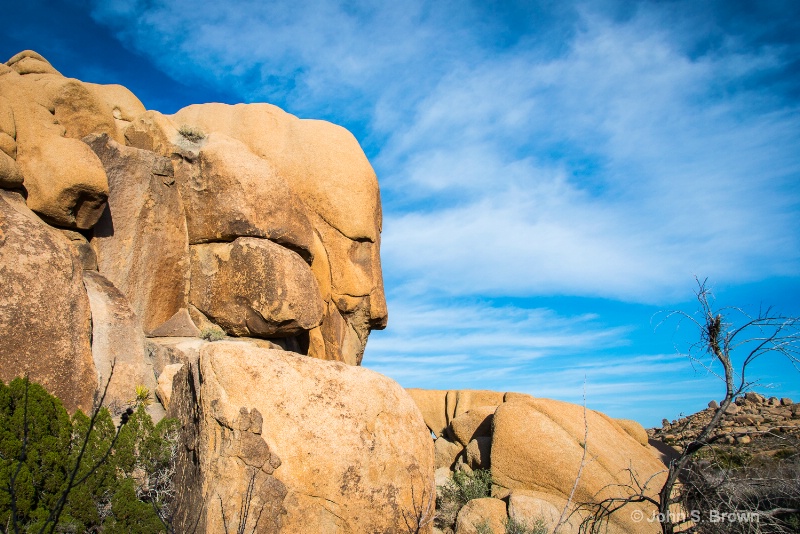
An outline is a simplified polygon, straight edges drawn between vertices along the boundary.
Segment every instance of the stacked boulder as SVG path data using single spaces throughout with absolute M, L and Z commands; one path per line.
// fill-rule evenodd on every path
M 800 439 L 800 404 L 794 402 L 789 398 L 766 397 L 755 392 L 748 392 L 736 398 L 729 406 L 719 426 L 712 436 L 715 442 L 730 445 L 738 444 L 746 445 L 762 436 L 777 434 L 794 436 Z M 648 429 L 648 436 L 673 446 L 679 451 L 695 438 L 708 424 L 719 408 L 717 401 L 711 401 L 706 409 L 691 415 L 671 421 L 664 419 L 661 428 Z
M 321 121 L 302 120 L 268 105 L 194 105 L 170 117 L 148 109 L 125 87 L 96 85 L 64 77 L 41 55 L 25 50 L 0 66 L 0 330 L 0 381 L 26 375 L 60 398 L 69 411 L 95 409 L 96 395 L 106 389 L 104 402 L 112 411 L 124 409 L 140 391 L 157 392 L 159 402 L 149 408 L 153 417 L 179 417 L 183 428 L 177 457 L 174 529 L 180 532 L 401 532 L 432 513 L 434 448 L 416 404 L 394 381 L 359 366 L 369 332 L 387 324 L 380 265 L 381 207 L 376 176 L 354 137 L 343 128 Z
M 603 414 L 577 405 L 515 393 L 467 390 L 452 391 L 408 389 L 419 407 L 434 440 L 437 487 L 445 485 L 455 470 L 489 469 L 493 481 L 492 498 L 474 500 L 460 511 L 456 526 L 456 534 L 475 532 L 475 522 L 487 519 L 496 533 L 506 518 L 531 525 L 541 520 L 551 531 L 559 521 L 566 507 L 570 513 L 576 504 L 595 502 L 605 498 L 625 494 L 622 486 L 630 484 L 633 476 L 640 481 L 649 481 L 650 496 L 655 496 L 663 483 L 665 467 L 656 451 L 650 447 L 645 429 L 635 421 L 613 419 Z M 613 516 L 608 532 L 633 533 L 657 531 L 657 525 L 632 521 L 632 510 L 639 510 L 648 518 L 651 512 L 632 503 L 624 512 Z M 560 529 L 561 533 L 578 532 L 583 517 L 578 513 L 566 518 Z

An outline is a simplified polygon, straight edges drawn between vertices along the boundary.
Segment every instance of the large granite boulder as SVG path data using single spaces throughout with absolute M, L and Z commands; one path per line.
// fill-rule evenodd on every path
M 481 408 L 481 416 L 476 412 L 469 418 L 463 419 L 461 424 L 469 420 L 476 418 L 480 419 L 474 427 L 472 423 L 467 423 L 466 431 L 474 432 L 481 422 L 484 426 L 480 435 L 486 435 L 486 426 L 491 427 L 491 421 L 485 422 L 486 417 L 498 406 L 508 397 L 520 396 L 522 398 L 529 398 L 528 394 L 506 393 L 487 390 L 437 390 L 413 389 L 407 390 L 417 404 L 421 411 L 428 427 L 437 437 L 453 428 L 448 429 L 454 419 L 463 415 L 475 408 Z M 472 435 L 461 437 L 464 446 L 474 437 Z
M 105 402 L 121 409 L 132 402 L 137 385 L 156 392 L 160 404 L 182 422 L 176 475 L 178 531 L 327 532 L 429 532 L 435 499 L 433 442 L 416 405 L 396 382 L 359 367 L 370 330 L 386 326 L 387 314 L 380 267 L 381 202 L 375 174 L 354 137 L 344 129 L 325 122 L 300 120 L 271 106 L 192 106 L 170 118 L 149 110 L 125 87 L 90 84 L 65 77 L 37 53 L 25 50 L 0 66 L 0 323 L 0 380 L 26 374 L 62 399 L 69 410 L 92 410 L 94 395 L 109 383 Z
M 320 325 L 323 310 L 317 284 L 309 267 L 299 255 L 269 240 L 243 237 L 231 242 L 191 245 L 191 280 L 190 303 L 233 335 L 255 337 L 284 337 L 296 335 Z
M 491 455 L 491 472 L 499 494 L 515 490 L 532 490 L 554 495 L 565 500 L 569 497 L 580 470 L 585 448 L 587 455 L 573 498 L 573 503 L 598 502 L 607 497 L 624 497 L 635 491 L 626 487 L 632 483 L 632 476 L 642 484 L 648 483 L 648 496 L 656 497 L 666 475 L 664 466 L 650 451 L 607 416 L 578 405 L 548 399 L 530 398 L 507 402 L 498 407 L 494 415 Z M 639 509 L 647 518 L 652 511 L 642 504 L 630 504 L 626 513 L 613 515 L 610 532 L 642 533 L 659 530 L 657 525 L 638 523 L 632 520 L 630 511 Z
M 105 402 L 120 407 L 130 403 L 135 396 L 136 386 L 144 386 L 151 392 L 155 391 L 157 385 L 152 360 L 145 354 L 145 339 L 139 318 L 132 310 L 126 297 L 108 280 L 97 272 L 83 270 L 83 279 L 90 305 L 92 321 L 92 353 L 98 378 L 102 387 L 107 387 Z
M 90 305 L 83 283 L 81 262 L 73 253 L 69 241 L 62 233 L 46 224 L 25 206 L 22 197 L 12 193 L 3 193 L 0 197 L 0 329 L 3 333 L 0 345 L 0 380 L 7 382 L 18 376 L 27 376 L 61 399 L 67 409 L 90 411 L 98 382 L 92 355 Z
M 402 388 L 388 378 L 362 368 L 304 357 L 293 353 L 259 348 L 242 343 L 222 341 L 203 345 L 199 355 L 199 372 L 202 377 L 195 413 L 186 398 L 191 388 L 174 385 L 170 410 L 186 420 L 199 413 L 197 444 L 188 447 L 196 451 L 201 463 L 186 484 L 197 489 L 192 508 L 203 502 L 200 532 L 221 532 L 223 511 L 229 528 L 238 529 L 245 497 L 250 498 L 251 521 L 261 507 L 270 511 L 270 524 L 259 528 L 258 532 L 317 533 L 407 532 L 406 521 L 422 520 L 433 515 L 433 447 L 418 408 Z M 179 467 L 184 473 L 192 472 L 192 465 Z M 184 383 L 193 384 L 193 379 L 183 376 Z M 418 532 L 429 532 L 429 524 Z
M 456 524 L 455 534 L 482 534 L 488 532 L 495 534 L 505 534 L 506 530 L 505 526 L 507 519 L 507 515 L 506 504 L 501 500 L 493 498 L 488 497 L 470 500 L 458 513 Z
M 223 134 L 248 146 L 251 152 L 266 162 L 306 208 L 308 217 L 321 242 L 314 247 L 312 268 L 320 286 L 323 299 L 331 303 L 319 331 L 311 334 L 322 339 L 323 345 L 312 345 L 316 357 L 341 360 L 353 364 L 360 363 L 369 330 L 386 327 L 387 316 L 379 253 L 382 218 L 377 180 L 373 170 L 354 137 L 343 128 L 323 121 L 301 120 L 269 104 L 238 105 L 204 104 L 184 108 L 171 117 L 173 126 Z M 163 146 L 171 133 L 155 135 L 155 141 L 144 140 L 154 146 Z M 131 139 L 140 139 L 145 128 L 134 125 L 128 134 Z
M 7 61 L 7 68 L 0 72 L 0 92 L 6 100 L 14 121 L 12 138 L 16 145 L 16 166 L 24 181 L 28 206 L 48 222 L 59 226 L 87 229 L 92 227 L 103 212 L 108 191 L 108 185 L 102 165 L 94 153 L 79 139 L 91 133 L 118 135 L 111 109 L 80 81 L 63 77 L 43 58 L 34 52 L 24 51 Z M 13 187 L 18 180 L 12 177 L 9 181 L 9 161 L 0 157 L 0 172 L 7 177 L 2 179 L 3 187 Z M 3 131 L 8 134 L 9 113 L 5 112 Z M 12 149 L 6 137 L 4 146 Z

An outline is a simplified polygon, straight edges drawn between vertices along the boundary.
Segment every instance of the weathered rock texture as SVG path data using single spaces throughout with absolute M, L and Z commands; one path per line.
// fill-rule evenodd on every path
M 512 396 L 529 397 L 525 395 L 512 393 L 506 393 L 484 390 L 430 390 L 411 388 L 407 391 L 416 402 L 422 413 L 427 426 L 437 437 L 442 435 L 454 419 L 469 411 L 473 408 L 496 407 L 503 403 L 506 396 Z
M 223 509 L 229 525 L 238 529 L 244 497 L 252 480 L 260 500 L 251 504 L 251 521 L 262 506 L 269 510 L 274 522 L 258 532 L 313 532 L 318 533 L 407 532 L 403 516 L 412 516 L 419 507 L 432 506 L 433 447 L 415 404 L 396 383 L 374 372 L 333 362 L 323 362 L 288 352 L 263 349 L 232 341 L 205 344 L 200 351 L 199 367 L 202 378 L 197 444 L 192 446 L 202 460 L 189 486 L 202 488 L 198 497 L 205 505 L 202 520 L 208 532 L 221 532 Z
M 190 301 L 196 308 L 233 335 L 260 337 L 284 337 L 297 335 L 317 327 L 321 322 L 323 310 L 317 284 L 309 267 L 297 254 L 268 240 L 242 237 L 231 243 L 212 243 L 191 245 L 191 282 Z
M 146 357 L 141 325 L 137 315 L 133 311 L 124 295 L 109 281 L 96 271 L 83 271 L 83 280 L 89 298 L 92 320 L 92 352 L 96 371 L 100 384 L 104 386 L 108 381 L 108 386 L 105 402 L 120 405 L 130 403 L 137 386 L 144 386 L 150 391 L 155 391 L 156 381 L 152 361 Z
M 487 530 L 493 534 L 506 534 L 505 523 L 507 519 L 506 505 L 502 500 L 491 498 L 480 498 L 469 501 L 460 511 L 457 518 L 455 534 L 481 534 Z
M 147 151 L 121 145 L 105 135 L 86 137 L 85 141 L 98 156 L 107 173 L 110 191 L 107 207 L 95 228 L 92 243 L 97 252 L 97 260 L 99 271 L 124 293 L 141 320 L 145 333 L 155 329 L 187 305 L 189 282 L 189 254 L 184 205 L 175 182 L 171 161 Z
M 44 223 L 24 205 L 21 199 L 5 194 L 0 201 L 0 329 L 3 333 L 0 345 L 0 379 L 7 382 L 18 376 L 28 375 L 31 380 L 39 383 L 61 399 L 69 410 L 90 410 L 97 385 L 97 377 L 92 357 L 89 299 L 83 286 L 81 262 L 73 253 L 68 238 Z
M 655 475 L 666 468 L 650 451 L 607 417 L 577 405 L 545 399 L 531 399 L 505 403 L 495 410 L 491 454 L 491 467 L 493 478 L 498 486 L 509 490 L 520 489 L 547 492 L 566 499 L 576 479 L 586 446 L 590 460 L 585 463 L 574 497 L 577 502 L 592 502 L 619 495 L 621 488 L 613 484 L 630 484 L 632 474 L 643 483 L 653 476 L 651 497 L 656 495 L 665 475 Z M 618 530 L 634 533 L 647 531 L 645 527 L 631 520 L 629 513 L 612 516 Z M 588 425 L 588 438 L 584 435 Z M 630 505 L 632 511 L 637 505 Z
M 28 206 L 50 223 L 61 226 L 88 229 L 94 225 L 104 210 L 109 187 L 102 165 L 92 151 L 80 139 L 90 133 L 117 134 L 111 109 L 80 81 L 63 77 L 43 58 L 34 52 L 24 51 L 7 61 L 9 69 L 0 74 L 0 92 L 7 101 L 12 114 L 6 113 L 4 132 L 8 134 L 9 116 L 13 117 L 13 138 L 16 144 L 16 165 L 24 181 Z

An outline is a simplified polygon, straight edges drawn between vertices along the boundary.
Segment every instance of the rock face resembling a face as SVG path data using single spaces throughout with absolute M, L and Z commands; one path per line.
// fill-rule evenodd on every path
M 177 185 L 185 206 L 189 246 L 192 262 L 188 303 L 231 335 L 269 338 L 296 337 L 310 356 L 360 365 L 369 330 L 386 327 L 387 315 L 379 258 L 381 222 L 380 198 L 376 176 L 355 139 L 345 129 L 320 121 L 301 120 L 267 104 L 238 105 L 206 104 L 187 107 L 170 118 L 150 110 L 136 118 L 125 131 L 126 144 L 171 158 Z M 243 238 L 250 238 L 249 260 L 242 257 L 245 249 L 234 244 Z M 283 248 L 285 254 L 276 254 L 275 244 Z

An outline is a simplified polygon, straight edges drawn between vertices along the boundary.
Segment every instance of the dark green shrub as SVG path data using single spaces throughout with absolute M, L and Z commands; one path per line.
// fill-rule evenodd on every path
M 102 408 L 90 418 L 78 411 L 71 419 L 59 400 L 38 385 L 18 378 L 7 386 L 0 381 L 0 532 L 18 529 L 23 532 L 166 532 L 172 495 L 171 479 L 178 424 L 173 420 L 164 420 L 155 426 L 143 406 L 123 416 L 127 423 L 117 430 L 107 409 Z

